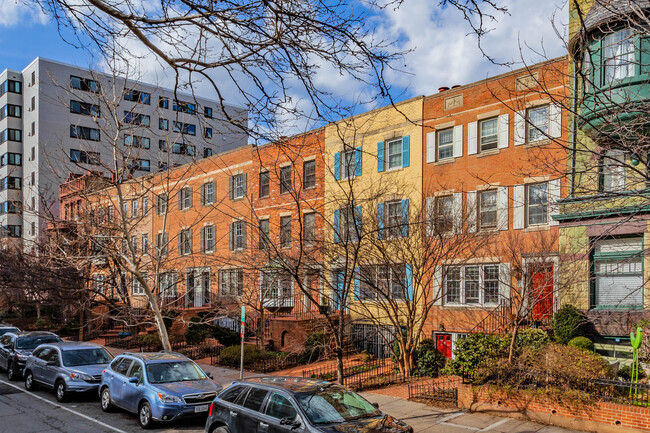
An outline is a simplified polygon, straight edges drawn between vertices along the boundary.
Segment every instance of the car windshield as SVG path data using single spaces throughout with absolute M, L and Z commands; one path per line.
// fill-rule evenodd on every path
M 111 356 L 104 348 L 93 348 L 91 349 L 69 350 L 63 351 L 63 364 L 68 367 L 92 365 L 103 364 L 108 364 L 111 360 Z
M 49 343 L 55 343 L 61 341 L 59 337 L 52 335 L 30 336 L 18 338 L 16 342 L 16 349 L 34 349 L 38 346 L 42 344 Z
M 343 422 L 361 418 L 364 418 L 381 415 L 379 411 L 361 396 L 353 392 L 341 387 L 328 387 L 319 392 L 311 393 L 301 393 L 296 395 L 296 399 L 312 423 L 317 424 L 321 424 Z
M 163 383 L 200 380 L 206 379 L 207 377 L 197 365 L 190 361 L 179 361 L 175 362 L 153 363 L 146 366 L 149 383 Z

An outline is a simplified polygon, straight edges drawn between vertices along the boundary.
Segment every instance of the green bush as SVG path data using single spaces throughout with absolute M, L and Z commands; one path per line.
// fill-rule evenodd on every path
M 238 367 L 240 365 L 241 353 L 241 346 L 237 345 L 234 345 L 223 348 L 220 354 L 220 364 L 234 367 Z M 267 358 L 267 354 L 260 351 L 257 347 L 250 345 L 244 345 L 244 363 L 248 365 Z
M 569 341 L 576 337 L 583 336 L 584 334 L 584 330 L 585 320 L 581 312 L 575 307 L 571 305 L 563 305 L 560 309 L 553 317 L 552 328 L 555 341 L 560 344 L 568 344 Z
M 230 329 L 219 326 L 211 326 L 211 332 L 212 338 L 216 339 L 224 346 L 232 346 L 236 345 L 240 343 L 240 334 Z
M 454 351 L 454 358 L 448 361 L 444 369 L 444 373 L 461 376 L 471 379 L 475 378 L 479 369 L 486 364 L 494 361 L 500 357 L 506 356 L 509 346 L 509 339 L 496 335 L 488 335 L 481 333 L 473 333 L 462 339 L 458 339 Z
M 327 334 L 323 331 L 316 331 L 308 334 L 305 344 L 305 348 L 304 355 L 308 362 L 316 361 L 325 357 L 325 351 L 327 343 Z
M 415 374 L 419 376 L 424 376 L 435 377 L 439 375 L 440 371 L 445 365 L 446 359 L 443 354 L 438 351 L 435 342 L 431 339 L 425 339 L 420 342 L 415 352 L 414 357 Z
M 152 347 L 161 348 L 162 344 L 159 336 L 156 332 L 156 334 L 148 334 L 140 335 L 136 337 L 137 341 L 143 346 L 148 346 Z
M 591 340 L 586 337 L 585 337 L 579 336 L 581 337 L 576 337 L 570 340 L 568 344 L 570 346 L 585 350 L 592 352 L 594 351 L 594 344 Z
M 620 368 L 617 373 L 617 376 L 625 380 L 630 381 L 632 380 L 632 375 L 633 369 L 631 364 L 628 364 L 621 367 Z M 647 376 L 641 367 L 639 370 L 639 379 L 645 378 Z
M 550 339 L 548 335 L 544 330 L 535 328 L 528 328 L 521 331 L 517 334 L 516 343 L 518 349 L 531 348 L 538 349 L 550 343 Z
M 198 317 L 193 317 L 190 319 L 190 323 L 185 333 L 185 337 L 187 344 L 191 345 L 195 345 L 200 344 L 207 338 L 211 337 L 211 326 L 200 322 L 202 320 Z

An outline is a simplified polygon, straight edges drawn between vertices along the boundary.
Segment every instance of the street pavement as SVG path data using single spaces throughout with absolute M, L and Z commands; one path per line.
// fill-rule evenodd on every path
M 123 433 L 142 432 L 135 415 L 120 411 L 105 413 L 101 411 L 98 398 L 94 393 L 75 396 L 68 402 L 59 405 L 51 391 L 40 389 L 34 392 L 26 391 L 22 382 L 8 382 L 4 375 L 0 377 L 0 433 L 98 433 L 102 432 Z M 440 409 L 394 397 L 367 392 L 363 394 L 369 401 L 379 403 L 381 410 L 412 425 L 416 433 L 466 433 L 487 431 L 497 433 L 570 433 L 576 431 L 545 426 L 539 424 L 481 414 L 466 413 L 455 409 Z M 205 418 L 183 419 L 176 423 L 159 425 L 156 431 L 163 433 L 190 432 L 198 433 L 204 431 Z M 214 376 L 215 381 L 225 386 L 239 377 L 239 371 L 231 369 L 202 365 L 205 370 Z M 256 375 L 246 373 L 247 377 Z

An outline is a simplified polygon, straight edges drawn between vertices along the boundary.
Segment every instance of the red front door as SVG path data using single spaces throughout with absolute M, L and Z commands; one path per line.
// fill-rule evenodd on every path
M 442 353 L 446 358 L 451 358 L 452 354 L 452 338 L 450 334 L 436 334 L 436 343 L 438 351 Z
M 534 305 L 533 310 L 533 316 L 535 320 L 542 321 L 548 321 L 552 319 L 553 311 L 553 292 L 554 284 L 553 267 L 550 265 L 534 271 L 532 277 L 531 303 Z

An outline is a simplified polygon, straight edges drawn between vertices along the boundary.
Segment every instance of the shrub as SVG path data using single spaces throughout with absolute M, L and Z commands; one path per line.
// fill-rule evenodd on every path
M 563 305 L 560 309 L 553 317 L 552 328 L 555 341 L 561 344 L 567 344 L 572 339 L 579 336 L 583 336 L 585 320 L 581 312 L 575 307 L 571 305 Z
M 237 345 L 225 347 L 220 354 L 220 364 L 229 366 L 236 367 L 240 366 L 241 352 L 241 346 Z M 260 351 L 257 347 L 250 345 L 244 345 L 244 363 L 248 365 L 267 358 L 266 354 Z
M 415 352 L 414 357 L 415 374 L 419 376 L 426 376 L 435 377 L 439 375 L 440 371 L 445 365 L 446 359 L 443 354 L 438 351 L 435 342 L 431 339 L 425 339 L 420 342 Z
M 325 353 L 327 345 L 327 334 L 323 331 L 316 331 L 308 334 L 305 344 L 305 349 L 304 353 L 305 357 L 309 362 L 313 361 L 318 360 L 325 357 Z
M 625 380 L 630 381 L 632 380 L 632 375 L 633 369 L 631 364 L 628 364 L 623 366 L 618 370 L 617 375 L 619 377 Z M 639 370 L 639 379 L 645 378 L 647 376 L 641 367 Z
M 594 351 L 594 344 L 591 340 L 586 337 L 585 337 L 579 336 L 581 337 L 576 337 L 570 340 L 568 344 L 570 346 L 585 350 L 592 352 Z
M 140 335 L 136 337 L 137 341 L 143 346 L 147 346 L 152 347 L 159 348 L 163 347 L 159 336 L 156 332 L 156 334 L 148 334 Z
M 500 357 L 506 356 L 509 346 L 509 342 L 507 338 L 503 338 L 498 335 L 488 335 L 481 333 L 469 334 L 466 338 L 458 340 L 454 352 L 455 358 L 448 361 L 444 369 L 445 373 L 461 376 L 473 379 L 477 376 L 479 369 L 488 363 L 493 362 Z
M 190 323 L 187 330 L 186 329 L 185 338 L 188 345 L 194 345 L 202 343 L 206 338 L 210 337 L 211 333 L 210 325 L 200 323 L 201 319 L 198 317 L 193 317 L 190 319 Z
M 240 343 L 240 334 L 230 329 L 222 327 L 217 325 L 211 327 L 211 333 L 212 337 L 218 340 L 221 345 L 225 346 L 232 346 L 236 345 Z
M 544 330 L 533 328 L 529 328 L 521 331 L 517 334 L 516 343 L 518 349 L 531 348 L 538 349 L 550 343 L 550 339 L 548 335 Z

